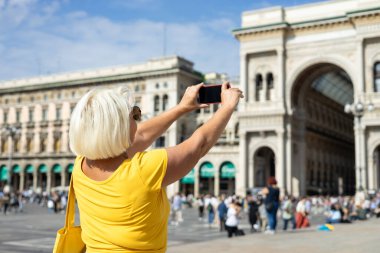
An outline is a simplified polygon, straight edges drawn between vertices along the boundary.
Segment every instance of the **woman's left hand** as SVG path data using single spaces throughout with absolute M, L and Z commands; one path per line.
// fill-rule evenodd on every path
M 208 104 L 199 104 L 197 100 L 198 93 L 200 88 L 205 84 L 201 83 L 196 85 L 195 85 L 187 87 L 187 88 L 179 104 L 180 107 L 184 109 L 183 110 L 187 112 L 198 109 L 205 108 L 209 106 Z

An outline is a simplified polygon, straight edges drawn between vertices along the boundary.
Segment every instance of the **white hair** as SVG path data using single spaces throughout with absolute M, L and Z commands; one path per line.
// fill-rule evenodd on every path
M 130 114 L 133 103 L 133 99 L 127 88 L 122 86 L 115 88 L 98 88 L 91 90 L 82 97 L 74 108 L 71 118 L 69 132 L 70 147 L 71 151 L 77 155 L 83 156 L 91 160 L 103 159 L 117 156 L 126 151 L 130 144 Z

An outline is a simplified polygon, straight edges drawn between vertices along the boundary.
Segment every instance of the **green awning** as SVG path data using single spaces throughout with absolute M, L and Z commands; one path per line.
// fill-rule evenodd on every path
M 8 179 L 8 170 L 6 166 L 2 166 L 1 168 L 0 166 L 0 181 L 7 181 Z
M 213 178 L 215 174 L 215 170 L 213 166 L 210 162 L 207 162 L 203 164 L 200 169 L 200 176 L 204 178 Z
M 12 170 L 14 174 L 15 173 L 20 173 L 21 171 L 21 167 L 18 165 L 14 165 Z
M 27 165 L 25 169 L 25 172 L 28 173 L 33 173 L 34 171 L 34 167 L 31 165 Z
M 55 164 L 52 169 L 53 172 L 56 173 L 60 173 L 62 170 L 61 166 L 59 164 Z
M 43 164 L 39 166 L 39 172 L 42 173 L 47 173 L 48 169 L 46 165 L 44 164 Z
M 186 176 L 181 179 L 181 183 L 184 184 L 194 184 L 195 180 L 195 172 L 194 167 Z
M 230 162 L 225 162 L 227 163 L 224 163 L 221 169 L 221 178 L 235 178 L 236 170 L 235 166 Z
M 73 164 L 69 164 L 67 167 L 67 171 L 70 173 L 72 173 L 73 168 Z

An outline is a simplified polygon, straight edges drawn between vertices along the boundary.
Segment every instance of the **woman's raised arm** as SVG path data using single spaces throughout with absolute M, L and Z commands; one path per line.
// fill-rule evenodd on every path
M 207 153 L 216 142 L 224 130 L 240 98 L 243 97 L 242 92 L 236 88 L 228 88 L 228 83 L 223 83 L 221 97 L 222 99 L 221 106 L 211 119 L 209 120 L 194 132 L 192 136 L 185 141 L 178 145 L 173 147 L 167 148 L 168 156 L 168 160 L 167 171 L 164 179 L 162 185 L 164 187 L 178 180 L 187 174 L 195 165 L 199 160 L 202 157 Z M 197 91 L 198 93 L 199 87 Z
M 133 144 L 128 150 L 128 155 L 133 156 L 137 152 L 141 152 L 145 150 L 159 137 L 171 126 L 171 124 L 183 115 L 189 112 L 197 109 L 204 108 L 208 106 L 207 104 L 201 104 L 197 103 L 197 96 L 199 88 L 203 85 L 202 83 L 197 85 L 191 86 L 187 88 L 183 97 L 178 105 L 165 112 L 162 113 L 146 121 L 139 123 Z

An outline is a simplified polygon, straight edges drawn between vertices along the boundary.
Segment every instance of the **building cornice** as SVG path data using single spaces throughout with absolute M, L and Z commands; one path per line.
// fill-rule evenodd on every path
M 349 23 L 353 19 L 358 19 L 370 16 L 380 15 L 380 6 L 375 8 L 371 8 L 358 10 L 354 11 L 350 11 L 343 15 L 331 17 L 304 21 L 291 23 L 286 21 L 263 25 L 246 27 L 235 29 L 232 32 L 235 37 L 238 38 L 245 35 L 259 33 L 267 32 L 271 32 L 277 30 L 293 30 L 321 26 L 327 26 L 333 24 Z
M 32 82 L 29 83 L 24 80 L 16 80 L 13 82 L 18 82 L 19 85 L 11 85 L 7 87 L 0 87 L 0 95 L 5 94 L 30 91 L 45 90 L 61 88 L 65 88 L 90 85 L 102 83 L 110 83 L 116 81 L 129 80 L 149 78 L 157 76 L 170 75 L 177 74 L 181 72 L 188 75 L 193 76 L 199 76 L 198 72 L 186 70 L 180 67 L 174 67 L 170 68 L 153 71 L 143 71 L 135 73 L 101 76 L 90 78 L 80 78 L 72 80 L 55 81 L 53 80 L 44 83 Z M 7 81 L 8 84 L 13 81 Z

